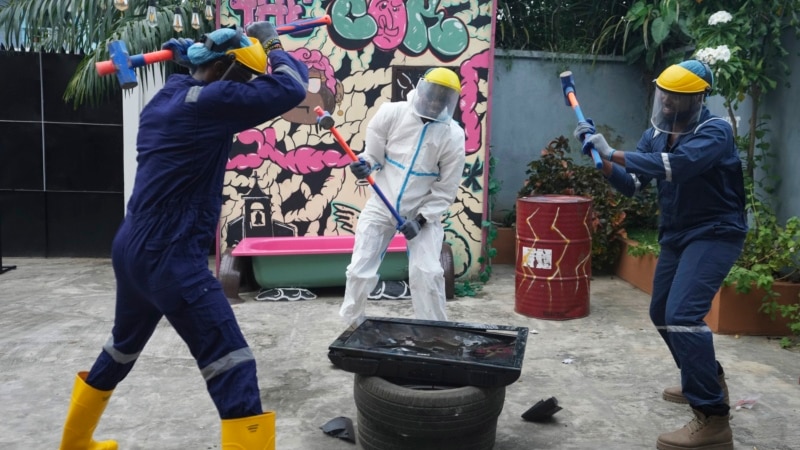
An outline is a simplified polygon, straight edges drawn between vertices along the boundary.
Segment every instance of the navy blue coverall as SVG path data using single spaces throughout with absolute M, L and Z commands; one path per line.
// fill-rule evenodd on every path
M 681 372 L 682 391 L 692 407 L 707 414 L 724 415 L 728 412 L 718 376 L 722 370 L 715 357 L 712 332 L 703 320 L 710 308 L 713 297 L 741 252 L 747 231 L 743 173 L 731 126 L 723 120 L 713 116 L 704 105 L 698 125 L 687 134 L 678 136 L 672 146 L 668 146 L 668 134 L 650 128 L 644 132 L 637 146 L 637 152 L 625 152 L 625 167 L 615 164 L 608 181 L 621 193 L 630 196 L 652 180 L 656 179 L 660 209 L 659 240 L 661 249 L 655 274 L 650 310 L 651 320 L 665 341 Z
M 113 242 L 112 261 L 117 283 L 116 308 L 112 333 L 85 381 L 98 390 L 111 390 L 129 373 L 162 316 L 166 318 L 188 346 L 206 382 L 208 391 L 223 420 L 262 414 L 254 357 L 244 338 L 219 282 L 208 269 L 208 250 L 212 245 L 221 210 L 223 178 L 234 134 L 263 123 L 295 107 L 305 98 L 308 80 L 307 67 L 282 50 L 269 51 L 271 74 L 262 75 L 246 83 L 227 81 L 203 82 L 187 75 L 173 75 L 141 112 L 137 142 L 138 164 L 134 187 L 126 216 Z

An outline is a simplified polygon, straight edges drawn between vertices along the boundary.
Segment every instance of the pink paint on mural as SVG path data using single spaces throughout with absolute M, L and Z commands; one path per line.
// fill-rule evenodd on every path
M 406 8 L 403 0 L 372 0 L 367 11 L 375 20 L 377 24 L 377 33 L 373 41 L 376 47 L 384 51 L 393 50 L 400 46 L 405 36 L 407 27 Z
M 330 15 L 332 24 L 293 35 L 280 36 L 284 48 L 309 68 L 309 84 L 305 101 L 279 118 L 237 135 L 226 174 L 221 231 L 222 248 L 236 244 L 243 236 L 243 229 L 248 229 L 243 211 L 258 196 L 261 204 L 268 205 L 267 235 L 332 235 L 353 234 L 360 210 L 372 191 L 364 181 L 355 179 L 347 167 L 350 161 L 330 132 L 317 126 L 314 108 L 318 106 L 331 114 L 338 130 L 357 154 L 364 150 L 364 137 L 371 118 L 383 102 L 401 100 L 415 85 L 419 76 L 432 67 L 451 67 L 460 74 L 462 87 L 457 119 L 465 131 L 467 158 L 456 202 L 442 219 L 447 242 L 451 244 L 457 276 L 474 276 L 481 267 L 477 260 L 481 254 L 486 195 L 483 184 L 488 160 L 487 129 L 489 72 L 492 64 L 493 26 L 496 4 L 491 0 L 325 0 L 228 0 L 220 2 L 219 19 L 222 26 L 242 26 L 258 20 L 268 20 L 279 25 L 302 19 Z
M 320 150 L 305 146 L 283 153 L 275 148 L 275 134 L 273 129 L 269 128 L 263 130 L 255 129 L 247 130 L 238 134 L 238 141 L 245 145 L 257 144 L 257 152 L 244 155 L 237 155 L 230 159 L 227 165 L 227 170 L 241 170 L 249 168 L 256 168 L 262 165 L 265 160 L 272 161 L 282 168 L 297 174 L 307 174 L 320 171 L 326 168 L 335 167 L 339 168 L 347 166 L 351 160 L 345 155 L 336 149 L 326 150 Z
M 489 66 L 489 51 L 487 50 L 472 57 L 461 66 L 460 73 L 462 84 L 462 91 L 460 101 L 460 106 L 462 113 L 462 119 L 467 137 L 466 147 L 467 155 L 482 150 L 482 136 L 484 120 L 483 114 L 479 113 L 476 108 L 482 103 L 478 100 L 481 94 L 479 84 L 482 80 L 481 73 L 487 71 Z

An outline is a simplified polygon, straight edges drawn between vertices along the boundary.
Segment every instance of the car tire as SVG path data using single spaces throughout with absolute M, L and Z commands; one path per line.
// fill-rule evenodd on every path
M 240 304 L 245 302 L 239 295 L 242 288 L 246 289 L 250 289 L 254 283 L 252 279 L 252 262 L 250 257 L 237 257 L 232 255 L 232 249 L 228 248 L 221 254 L 218 278 L 223 288 L 223 292 L 230 304 Z
M 359 418 L 359 437 L 365 449 L 388 450 L 386 443 L 395 442 L 402 446 L 390 447 L 413 449 L 429 448 L 439 450 L 454 449 L 491 449 L 494 443 L 497 419 L 502 410 L 505 396 L 505 387 L 447 386 L 373 377 L 356 374 L 354 381 L 354 396 Z
M 493 448 L 496 438 L 496 427 L 491 427 L 481 432 L 447 438 L 417 438 L 409 436 L 402 436 L 383 427 L 359 412 L 357 422 L 357 434 L 359 447 L 365 450 L 488 450 Z
M 445 287 L 445 295 L 448 300 L 455 298 L 455 275 L 453 255 L 451 246 L 447 243 L 443 242 L 440 254 L 440 263 L 444 271 Z

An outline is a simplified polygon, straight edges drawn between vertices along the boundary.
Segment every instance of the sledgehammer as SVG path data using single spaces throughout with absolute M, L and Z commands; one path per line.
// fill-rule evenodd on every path
M 353 161 L 359 161 L 358 157 L 349 146 L 343 137 L 334 126 L 334 119 L 328 112 L 323 110 L 319 105 L 313 109 L 318 116 L 317 123 L 324 129 L 329 130 L 340 145 Z M 367 180 L 376 193 L 387 207 L 398 223 L 396 228 L 399 228 L 405 221 L 391 204 L 375 182 L 372 176 L 368 174 Z
M 108 49 L 111 60 L 96 62 L 96 70 L 99 76 L 104 76 L 112 74 L 116 74 L 123 89 L 131 89 L 138 85 L 134 68 L 154 63 L 172 60 L 173 54 L 171 50 L 163 50 L 130 56 L 124 41 L 115 40 L 108 43 Z M 275 28 L 279 35 L 296 33 L 324 25 L 331 25 L 331 19 L 329 15 L 299 20 Z
M 576 96 L 573 75 L 571 71 L 565 71 L 560 74 L 560 78 L 563 92 L 567 106 L 571 106 L 575 112 L 576 115 L 579 122 L 585 121 L 585 118 L 582 112 Z M 592 147 L 591 153 L 596 169 L 600 169 L 603 167 L 603 163 L 597 151 Z M 587 137 L 592 134 L 588 133 L 584 136 Z

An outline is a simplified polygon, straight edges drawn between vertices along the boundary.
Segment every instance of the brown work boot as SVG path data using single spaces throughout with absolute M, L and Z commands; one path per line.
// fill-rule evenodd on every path
M 683 394 L 681 386 L 671 386 L 664 389 L 662 393 L 662 398 L 667 401 L 682 404 L 687 404 L 689 403 Z M 724 397 L 724 402 L 726 405 L 730 405 L 728 388 L 726 383 L 724 374 L 719 374 L 719 381 L 723 391 Z
M 692 449 L 713 450 L 733 450 L 732 432 L 729 423 L 730 416 L 706 416 L 698 410 L 693 410 L 695 417 L 681 429 L 659 435 L 657 442 L 657 450 L 688 450 Z

